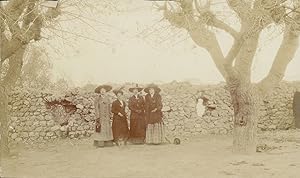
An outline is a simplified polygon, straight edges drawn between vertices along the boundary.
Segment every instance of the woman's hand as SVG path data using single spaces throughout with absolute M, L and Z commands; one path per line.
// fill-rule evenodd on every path
M 101 133 L 101 127 L 100 118 L 98 118 L 97 117 L 96 122 L 95 126 L 96 125 L 95 131 L 99 133 L 100 131 Z
M 118 115 L 122 117 L 125 116 L 123 114 L 119 112 Z
M 97 125 L 101 125 L 100 120 L 100 118 L 96 118 L 96 123 Z
M 157 110 L 157 108 L 156 108 L 151 111 L 152 112 L 156 112 Z
M 143 112 L 140 110 L 135 111 L 138 113 L 139 113 Z

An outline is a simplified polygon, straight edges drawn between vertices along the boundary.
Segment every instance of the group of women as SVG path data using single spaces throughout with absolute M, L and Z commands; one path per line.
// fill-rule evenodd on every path
M 128 141 L 134 144 L 160 144 L 164 142 L 164 127 L 162 119 L 162 106 L 161 95 L 158 93 L 162 90 L 157 85 L 151 84 L 144 88 L 140 87 L 137 85 L 129 89 L 132 94 L 128 102 L 128 107 L 130 111 L 130 115 L 129 119 L 125 110 L 127 105 L 123 98 L 124 92 L 119 88 L 112 91 L 116 95 L 117 99 L 111 103 L 107 93 L 112 90 L 112 87 L 108 85 L 101 85 L 96 88 L 95 91 L 98 95 L 95 99 L 95 112 L 96 120 L 95 124 L 94 143 L 95 147 L 113 146 L 115 144 L 119 145 Z M 146 96 L 144 97 L 139 93 L 144 90 L 146 92 Z M 112 114 L 112 126 L 110 120 Z M 128 125 L 128 119 L 130 120 L 130 125 Z

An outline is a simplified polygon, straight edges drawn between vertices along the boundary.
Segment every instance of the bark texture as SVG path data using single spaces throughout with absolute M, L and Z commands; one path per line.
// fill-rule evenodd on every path
M 7 114 L 8 100 L 7 92 L 5 88 L 5 87 L 0 85 L 0 118 L 1 124 L 0 131 L 1 135 L 0 146 L 1 149 L 0 154 L 0 158 L 7 156 L 9 152 L 8 143 L 8 112 Z
M 246 85 L 240 85 L 230 91 L 234 109 L 234 117 L 233 140 L 233 151 L 236 153 L 243 153 L 247 154 L 250 153 L 254 153 L 256 150 L 257 138 L 256 133 L 257 129 L 258 115 L 259 98 L 255 88 L 253 84 Z
M 1 151 L 1 156 L 5 156 L 8 155 L 9 151 L 8 140 L 8 107 L 7 109 L 8 103 L 8 97 L 7 99 L 8 94 L 14 86 L 16 82 L 20 75 L 23 63 L 23 58 L 25 50 L 25 48 L 21 47 L 9 60 L 9 67 L 5 77 L 4 78 L 1 82 L 0 85 L 0 111 L 1 131 L 1 138 L 0 142 L 1 148 L 0 153 Z

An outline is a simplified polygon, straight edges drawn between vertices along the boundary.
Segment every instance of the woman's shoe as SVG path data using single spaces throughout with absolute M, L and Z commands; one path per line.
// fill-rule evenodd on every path
M 114 146 L 113 142 L 111 141 L 105 141 L 104 144 L 106 147 L 110 147 Z

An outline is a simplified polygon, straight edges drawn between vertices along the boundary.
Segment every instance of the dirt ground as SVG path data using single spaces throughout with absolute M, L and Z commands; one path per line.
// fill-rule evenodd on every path
M 140 145 L 129 145 L 122 147 L 93 148 L 91 139 L 73 140 L 59 140 L 38 148 L 30 149 L 19 146 L 13 148 L 12 152 L 9 158 L 2 161 L 3 167 L 2 173 L 4 177 L 22 177 L 31 178 L 54 177 L 52 178 L 68 177 L 95 178 L 93 177 L 114 178 L 197 178 L 201 177 L 206 178 L 224 177 L 229 178 L 266 178 L 270 177 L 287 178 L 300 178 L 300 130 L 288 130 L 290 131 L 265 132 L 260 135 L 260 144 L 267 144 L 262 151 L 252 155 L 236 155 L 231 152 L 232 139 L 231 136 L 200 136 L 184 141 L 179 145 L 175 145 L 169 144 L 156 146 Z

